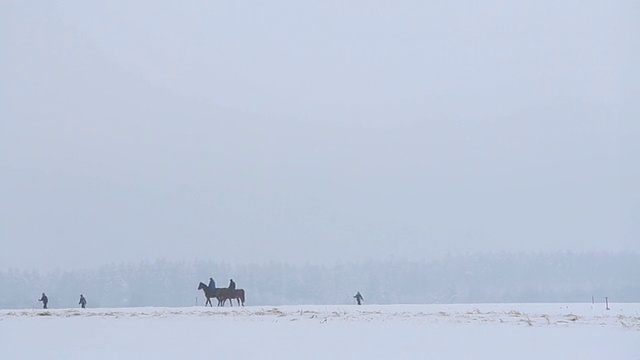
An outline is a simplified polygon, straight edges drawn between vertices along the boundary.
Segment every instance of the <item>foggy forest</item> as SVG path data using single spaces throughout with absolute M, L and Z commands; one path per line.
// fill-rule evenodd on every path
M 365 303 L 380 304 L 569 302 L 604 302 L 606 297 L 612 302 L 640 302 L 640 272 L 632 271 L 640 261 L 640 254 L 634 252 L 586 253 L 565 252 L 559 253 L 515 253 L 501 252 L 469 255 L 449 255 L 433 261 L 412 261 L 391 257 L 386 260 L 372 260 L 357 262 L 337 261 L 331 264 L 314 264 L 294 265 L 283 262 L 273 262 L 261 264 L 239 264 L 207 259 L 189 261 L 149 260 L 136 263 L 109 264 L 89 270 L 55 270 L 44 273 L 14 269 L 0 272 L 0 308 L 32 308 L 40 306 L 37 300 L 43 291 L 49 296 L 49 308 L 77 307 L 79 295 L 84 294 L 90 307 L 193 306 L 204 304 L 204 293 L 196 290 L 199 282 L 207 283 L 210 276 L 215 279 L 217 287 L 226 287 L 231 277 L 247 294 L 247 305 L 338 304 L 354 304 L 353 296 L 358 290 L 363 294 Z

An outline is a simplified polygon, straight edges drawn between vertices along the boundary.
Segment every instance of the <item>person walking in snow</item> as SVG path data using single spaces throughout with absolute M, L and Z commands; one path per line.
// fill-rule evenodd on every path
M 234 281 L 232 280 L 234 279 L 230 279 L 230 283 L 228 289 L 233 290 L 237 289 L 236 288 L 236 285 Z
M 48 297 L 44 294 L 46 293 L 42 293 L 42 297 L 37 301 L 41 301 L 43 304 L 43 309 L 47 309 L 48 299 Z
M 86 306 L 86 300 L 82 294 L 81 293 L 80 298 L 79 304 L 80 304 L 82 308 L 85 308 Z
M 362 296 L 359 292 L 359 290 L 354 297 L 356 300 L 358 305 L 361 305 L 361 301 L 364 300 Z

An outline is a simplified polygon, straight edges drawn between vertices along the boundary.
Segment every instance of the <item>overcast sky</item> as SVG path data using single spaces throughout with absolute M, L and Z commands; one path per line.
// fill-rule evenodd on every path
M 639 119 L 640 7 L 637 1 L 277 1 L 197 1 L 1 1 L 0 19 L 0 270 L 95 267 L 110 262 L 136 262 L 146 259 L 209 259 L 231 262 L 326 262 L 392 258 L 429 259 L 451 252 L 503 251 L 569 251 L 640 250 L 640 142 Z

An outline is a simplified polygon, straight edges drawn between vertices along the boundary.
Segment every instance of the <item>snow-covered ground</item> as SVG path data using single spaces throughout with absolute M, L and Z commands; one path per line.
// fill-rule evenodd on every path
M 137 308 L 0 310 L 0 359 L 196 359 L 200 358 L 269 359 L 509 359 L 625 359 L 640 360 L 640 304 L 612 304 L 608 311 L 600 304 L 475 304 L 471 305 L 363 305 L 321 306 L 313 305 L 231 308 Z

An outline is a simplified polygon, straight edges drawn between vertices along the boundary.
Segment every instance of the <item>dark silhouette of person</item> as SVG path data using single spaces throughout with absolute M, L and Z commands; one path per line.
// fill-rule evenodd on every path
M 215 290 L 215 282 L 213 278 L 210 278 L 209 280 L 209 284 L 208 286 L 210 290 Z
M 44 294 L 46 293 L 42 293 L 42 297 L 37 301 L 39 301 L 43 302 L 43 309 L 47 309 L 48 299 L 48 297 Z
M 79 304 L 80 304 L 82 308 L 85 308 L 86 306 L 86 302 L 87 304 L 86 300 L 82 294 L 81 293 L 80 298 Z
M 359 292 L 359 290 L 354 297 L 356 300 L 358 305 L 361 305 L 361 301 L 364 300 L 362 296 Z
M 232 280 L 234 279 L 230 279 L 230 283 L 228 289 L 233 290 L 237 289 L 236 288 L 236 283 Z

